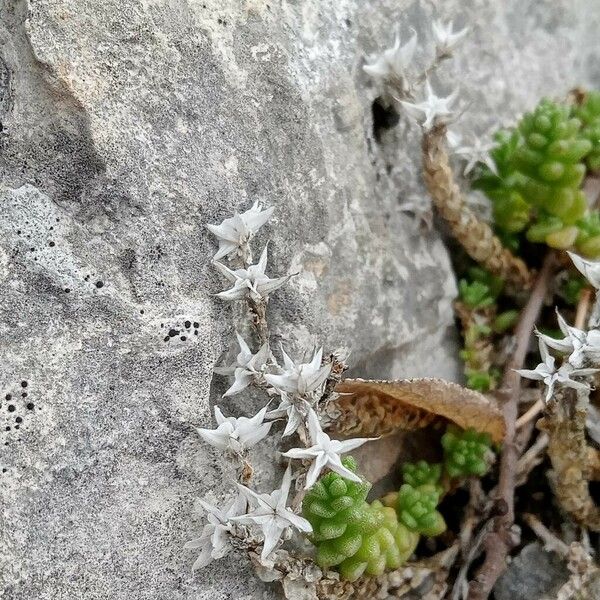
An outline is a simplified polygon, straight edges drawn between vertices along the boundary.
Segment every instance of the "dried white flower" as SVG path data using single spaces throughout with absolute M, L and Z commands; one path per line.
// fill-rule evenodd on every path
M 377 79 L 384 80 L 397 79 L 400 83 L 403 89 L 406 89 L 406 79 L 405 74 L 413 59 L 417 43 L 417 34 L 413 31 L 413 36 L 405 45 L 401 45 L 399 33 L 396 37 L 394 45 L 390 48 L 384 51 L 374 59 L 372 63 L 363 66 L 363 70 L 369 75 Z
M 436 43 L 436 52 L 438 59 L 444 57 L 449 57 L 454 49 L 462 39 L 467 35 L 469 28 L 467 27 L 457 32 L 453 32 L 453 23 L 451 20 L 446 26 L 440 21 L 434 21 L 432 24 L 432 30 Z
M 494 161 L 489 154 L 490 150 L 494 147 L 494 143 L 483 142 L 480 138 L 473 136 L 471 145 L 469 145 L 458 147 L 454 150 L 454 153 L 464 158 L 467 162 L 463 173 L 465 176 L 469 174 L 478 163 L 484 163 L 493 173 L 497 175 L 497 169 Z
M 538 337 L 543 340 L 547 346 L 565 354 L 569 353 L 568 362 L 575 368 L 581 368 L 586 361 L 591 361 L 597 364 L 600 360 L 600 330 L 594 329 L 587 332 L 575 327 L 569 326 L 561 315 L 557 312 L 557 317 L 559 326 L 561 331 L 565 337 L 559 340 L 544 334 L 537 332 Z
M 463 140 L 462 134 L 456 132 L 451 130 L 446 130 L 446 140 L 449 147 L 453 150 L 459 147 Z
M 458 93 L 457 89 L 448 96 L 444 98 L 436 96 L 431 87 L 429 81 L 426 81 L 425 85 L 427 97 L 422 103 L 415 104 L 404 101 L 400 101 L 410 115 L 418 119 L 424 117 L 422 124 L 423 128 L 427 130 L 442 119 L 445 120 L 452 115 L 451 104 L 456 100 Z
M 270 430 L 272 423 L 264 423 L 267 407 L 265 407 L 254 416 L 250 418 L 244 417 L 224 417 L 218 406 L 214 407 L 215 418 L 218 425 L 216 429 L 197 428 L 198 434 L 208 443 L 213 446 L 222 450 L 227 450 L 237 453 L 241 453 L 250 448 L 267 436 Z
M 300 426 L 305 422 L 310 406 L 306 400 L 289 395 L 285 392 L 281 392 L 281 402 L 277 408 L 267 413 L 266 418 L 275 419 L 283 417 L 287 417 L 287 423 L 284 431 L 282 437 L 288 436 L 297 431 Z
M 217 296 L 226 300 L 238 300 L 249 296 L 256 301 L 267 298 L 269 294 L 285 284 L 292 277 L 290 275 L 273 279 L 266 276 L 265 272 L 267 264 L 267 254 L 268 246 L 265 246 L 258 263 L 250 266 L 246 269 L 231 270 L 226 266 L 218 262 L 213 263 L 218 270 L 231 282 L 233 283 L 233 287 L 228 290 L 218 293 Z
M 259 494 L 245 486 L 238 484 L 239 489 L 245 494 L 249 501 L 256 504 L 256 508 L 247 514 L 233 519 L 239 523 L 259 525 L 264 536 L 264 544 L 260 559 L 265 560 L 275 547 L 283 534 L 289 527 L 294 527 L 300 531 L 308 533 L 312 532 L 312 528 L 309 522 L 286 507 L 287 500 L 292 480 L 290 464 L 287 466 L 280 488 L 268 494 Z
M 233 364 L 226 367 L 216 367 L 213 369 L 216 374 L 227 376 L 234 375 L 234 382 L 228 390 L 223 395 L 224 397 L 233 395 L 238 393 L 247 387 L 254 381 L 258 381 L 262 379 L 267 362 L 271 355 L 268 343 L 263 344 L 256 354 L 252 354 L 251 350 L 242 337 L 236 331 L 236 335 L 240 349 Z
M 600 262 L 587 260 L 571 252 L 567 252 L 572 260 L 574 265 L 584 276 L 595 289 L 600 289 Z
M 598 369 L 575 369 L 568 363 L 563 364 L 557 371 L 555 364 L 555 359 L 549 354 L 548 349 L 543 339 L 538 339 L 540 355 L 543 362 L 537 365 L 536 369 L 532 370 L 522 369 L 516 371 L 520 376 L 530 379 L 543 381 L 547 388 L 547 393 L 545 399 L 547 403 L 553 395 L 555 385 L 560 384 L 570 388 L 586 390 L 590 387 L 585 383 L 571 379 L 577 376 L 585 377 L 598 371 Z
M 207 513 L 207 523 L 203 528 L 200 537 L 186 543 L 184 548 L 189 549 L 201 548 L 201 553 L 193 565 L 192 570 L 205 567 L 213 560 L 219 559 L 225 556 L 231 548 L 229 541 L 229 533 L 231 529 L 232 518 L 244 514 L 247 509 L 247 498 L 239 492 L 236 497 L 226 504 L 224 508 L 220 509 L 203 500 L 198 501 Z
M 248 243 L 251 238 L 271 217 L 274 211 L 273 206 L 264 210 L 257 200 L 250 209 L 240 214 L 236 213 L 233 217 L 225 219 L 220 225 L 207 224 L 206 227 L 218 238 L 219 244 L 219 248 L 213 259 L 218 260 L 233 253 L 243 256 Z
M 331 364 L 321 366 L 322 358 L 322 348 L 316 351 L 311 361 L 307 363 L 295 364 L 293 360 L 288 356 L 282 348 L 282 353 L 284 361 L 284 372 L 278 375 L 270 374 L 265 374 L 265 380 L 277 390 L 280 394 L 285 393 L 300 396 L 307 397 L 318 390 L 326 380 L 331 370 Z
M 308 418 L 308 429 L 313 446 L 306 448 L 296 448 L 283 453 L 283 456 L 296 459 L 307 459 L 313 461 L 307 473 L 305 489 L 313 486 L 323 469 L 327 468 L 352 481 L 361 482 L 360 477 L 345 467 L 341 462 L 340 455 L 350 451 L 375 438 L 358 438 L 341 441 L 333 440 L 322 430 L 317 416 L 314 410 L 309 409 Z

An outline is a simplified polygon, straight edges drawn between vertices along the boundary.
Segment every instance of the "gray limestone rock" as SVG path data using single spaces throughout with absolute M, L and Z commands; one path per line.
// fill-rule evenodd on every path
M 413 26 L 426 40 L 432 16 L 456 16 L 473 27 L 469 39 L 440 74 L 440 90 L 459 85 L 470 106 L 456 128 L 478 132 L 531 106 L 541 94 L 562 95 L 574 84 L 598 84 L 600 73 L 595 55 L 600 9 L 595 2 L 451 0 L 435 13 L 430 3 L 392 0 L 129 0 L 0 0 L 0 329 L 2 344 L 0 382 L 0 595 L 7 600 L 257 599 L 276 596 L 278 588 L 258 582 L 246 561 L 232 555 L 192 577 L 193 556 L 181 547 L 202 527 L 196 497 L 222 498 L 230 484 L 230 469 L 195 436 L 194 427 L 211 423 L 211 407 L 225 389 L 223 380 L 212 379 L 212 365 L 223 358 L 241 316 L 212 296 L 224 285 L 210 263 L 216 246 L 204 227 L 259 199 L 276 207 L 276 217 L 260 233 L 257 246 L 270 239 L 270 274 L 300 273 L 273 297 L 269 310 L 274 341 L 283 341 L 293 354 L 315 344 L 351 349 L 352 374 L 379 377 L 427 375 L 459 378 L 451 302 L 457 289 L 440 235 L 406 207 L 426 217 L 428 205 L 419 176 L 419 131 L 403 117 L 395 129 L 374 131 L 373 102 L 380 92 L 361 71 L 365 55 L 389 43 L 398 25 L 406 36 Z M 268 442 L 255 452 L 258 485 L 271 485 L 274 446 Z M 262 400 L 232 400 L 224 406 L 228 414 L 253 412 Z

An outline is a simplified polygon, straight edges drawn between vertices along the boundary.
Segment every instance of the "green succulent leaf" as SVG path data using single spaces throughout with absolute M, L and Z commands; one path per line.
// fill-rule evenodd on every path
M 472 429 L 463 430 L 451 424 L 441 439 L 444 452 L 444 467 L 450 478 L 458 478 L 472 476 L 484 476 L 489 469 L 491 454 L 491 440 L 488 434 L 478 432 Z
M 409 484 L 414 487 L 418 487 L 422 485 L 427 485 L 438 486 L 442 472 L 442 465 L 430 463 L 424 460 L 421 460 L 415 463 L 404 463 L 401 467 L 401 471 L 403 476 L 404 482 Z
M 396 507 L 399 521 L 410 530 L 431 537 L 439 535 L 447 528 L 442 515 L 436 510 L 440 497 L 440 489 L 434 485 L 423 485 L 415 487 L 405 482 L 401 487 L 398 493 Z
M 345 479 L 336 473 L 331 472 L 323 476 L 307 493 L 303 501 L 302 512 L 314 529 L 310 538 L 317 548 L 315 561 L 323 568 L 337 568 L 343 578 L 352 581 L 363 575 L 380 576 L 384 571 L 398 568 L 411 556 L 419 540 L 419 534 L 406 528 L 399 520 L 395 510 L 376 501 L 370 504 L 365 501 L 371 485 L 366 482 L 358 484 Z M 356 472 L 356 462 L 350 457 L 345 457 L 342 462 L 351 471 Z

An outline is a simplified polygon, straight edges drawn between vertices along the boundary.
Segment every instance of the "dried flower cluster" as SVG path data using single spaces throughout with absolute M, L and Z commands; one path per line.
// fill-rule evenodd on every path
M 295 448 L 281 455 L 286 458 L 301 459 L 307 464 L 306 487 L 312 486 L 324 468 L 351 478 L 358 477 L 342 465 L 340 455 L 364 443 L 366 439 L 334 441 L 323 431 L 316 411 L 332 367 L 331 361 L 324 364 L 322 349 L 315 351 L 310 362 L 294 362 L 281 347 L 283 365 L 279 364 L 271 351 L 268 339 L 254 352 L 241 335 L 236 333 L 239 350 L 232 365 L 214 368 L 216 374 L 232 377 L 232 383 L 222 397 L 226 398 L 240 393 L 252 386 L 264 391 L 268 397 L 280 396 L 280 406 L 270 410 L 267 404 L 253 416 L 225 417 L 219 405 L 214 408 L 216 428 L 198 428 L 197 432 L 202 440 L 220 451 L 240 460 L 242 468 L 237 495 L 221 509 L 205 501 L 199 501 L 206 512 L 207 522 L 199 538 L 188 543 L 186 547 L 202 550 L 193 568 L 205 567 L 211 561 L 225 556 L 231 547 L 230 540 L 232 536 L 250 549 L 256 547 L 254 533 L 259 534 L 260 556 L 262 561 L 267 561 L 282 539 L 286 538 L 292 530 L 307 533 L 312 531 L 311 524 L 287 505 L 293 477 L 291 462 L 287 465 L 280 488 L 268 493 L 260 493 L 249 487 L 248 451 L 271 433 L 274 421 L 282 419 L 287 421 L 283 437 L 302 431 L 301 439 L 305 439 L 308 431 L 310 447 Z M 250 244 L 251 239 L 273 214 L 273 208 L 264 209 L 256 202 L 250 209 L 225 220 L 219 225 L 208 225 L 209 230 L 218 238 L 219 248 L 214 258 L 215 268 L 234 286 L 216 295 L 226 301 L 246 301 L 251 309 L 262 305 L 261 319 L 265 319 L 265 310 L 270 295 L 288 281 L 292 275 L 272 278 L 266 275 L 267 251 L 265 247 L 257 264 L 249 264 L 252 254 Z M 228 259 L 237 263 L 233 269 L 219 260 Z
M 405 108 L 408 113 L 419 121 L 425 129 L 431 129 L 434 125 L 448 121 L 453 114 L 452 106 L 458 95 L 457 89 L 446 97 L 437 96 L 433 90 L 428 79 L 429 73 L 433 72 L 443 60 L 451 57 L 455 48 L 468 32 L 468 27 L 455 33 L 452 22 L 445 25 L 437 20 L 432 26 L 432 34 L 435 41 L 435 56 L 429 68 L 420 75 L 411 70 L 415 52 L 417 47 L 417 35 L 414 31 L 409 41 L 402 46 L 399 35 L 397 35 L 393 46 L 374 57 L 370 63 L 363 66 L 363 70 L 380 84 L 388 87 L 393 97 Z M 425 80 L 425 98 L 420 102 L 414 102 L 415 89 Z

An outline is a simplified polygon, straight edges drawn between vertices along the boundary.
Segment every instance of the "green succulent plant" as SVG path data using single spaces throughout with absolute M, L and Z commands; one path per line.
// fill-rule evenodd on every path
M 588 94 L 581 106 L 576 107 L 573 112 L 576 117 L 579 118 L 582 123 L 581 135 L 592 143 L 592 147 L 586 158 L 586 162 L 589 169 L 594 171 L 600 169 L 600 92 L 594 91 Z
M 560 218 L 566 226 L 573 225 L 585 214 L 586 208 L 585 196 L 579 188 L 585 174 L 586 168 L 582 160 L 589 152 L 592 146 L 590 141 L 580 136 L 581 121 L 571 116 L 570 108 L 543 98 L 533 112 L 525 114 L 518 127 L 524 142 L 516 148 L 512 161 L 522 175 L 515 185 L 525 199 L 548 215 Z
M 423 459 L 415 463 L 405 463 L 401 466 L 401 470 L 404 482 L 414 487 L 418 487 L 424 485 L 436 486 L 439 484 L 442 472 L 442 465 L 429 463 Z
M 473 187 L 484 191 L 492 202 L 493 215 L 495 225 L 505 234 L 513 234 L 523 231 L 530 222 L 531 214 L 531 208 L 517 189 L 523 178 L 514 165 L 514 155 L 522 140 L 519 130 L 500 130 L 494 136 L 496 146 L 490 151 L 490 155 L 496 167 L 495 172 L 487 166 L 482 164 L 473 183 Z
M 437 509 L 440 498 L 440 491 L 436 485 L 423 485 L 416 487 L 406 483 L 401 486 L 396 499 L 396 509 L 399 521 L 411 531 L 431 537 L 441 534 L 446 528 L 445 521 Z
M 323 476 L 307 493 L 303 502 L 303 515 L 313 526 L 313 533 L 310 538 L 317 548 L 316 563 L 323 568 L 337 567 L 344 579 L 355 580 L 363 574 L 378 575 L 389 569 L 398 568 L 412 554 L 420 536 L 400 523 L 395 511 L 379 502 L 367 503 L 366 498 L 371 485 L 367 482 L 357 483 L 348 480 L 332 472 Z M 345 457 L 342 463 L 349 469 L 356 473 L 356 462 L 350 457 Z
M 578 236 L 576 240 L 576 246 L 579 253 L 585 256 L 592 258 L 600 256 L 600 214 L 597 212 L 592 212 L 587 215 L 578 221 Z
M 484 393 L 494 388 L 497 381 L 493 374 L 489 371 L 479 370 L 470 370 L 469 368 L 466 372 L 466 386 L 470 389 Z
M 491 440 L 489 434 L 477 432 L 473 429 L 463 430 L 455 426 L 450 425 L 441 440 L 444 451 L 444 467 L 450 478 L 455 478 L 471 476 L 482 476 L 486 474 L 490 466 L 488 457 L 490 456 Z
M 459 292 L 460 298 L 470 309 L 478 309 L 487 307 L 493 305 L 502 291 L 504 284 L 503 280 L 478 267 L 471 267 L 467 273 L 467 277 L 459 281 Z
M 512 310 L 507 310 L 500 313 L 495 317 L 492 326 L 493 331 L 497 333 L 503 333 L 514 326 L 519 318 L 520 312 L 515 309 L 510 309 Z
M 557 249 L 575 248 L 577 252 L 591 258 L 600 257 L 600 230 L 596 228 L 597 214 L 589 214 L 585 196 L 580 187 L 586 171 L 586 161 L 589 168 L 600 168 L 600 93 L 590 93 L 582 106 L 575 109 L 543 98 L 534 111 L 526 114 L 514 130 L 498 132 L 495 137 L 496 145 L 490 153 L 496 167 L 496 173 L 486 165 L 481 165 L 473 182 L 473 187 L 483 190 L 492 202 L 495 228 L 503 242 L 514 251 L 518 251 L 520 244 L 519 235 L 524 231 L 529 242 L 542 243 Z

